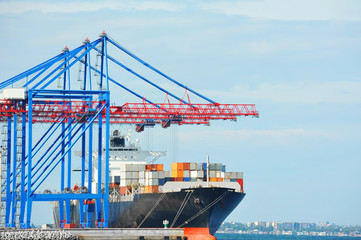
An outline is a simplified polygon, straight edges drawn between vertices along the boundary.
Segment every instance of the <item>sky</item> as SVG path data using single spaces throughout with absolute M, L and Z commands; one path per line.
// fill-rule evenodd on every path
M 5 80 L 60 53 L 65 46 L 73 49 L 81 44 L 87 36 L 92 42 L 103 31 L 122 45 L 170 76 L 219 103 L 255 103 L 260 114 L 260 118 L 240 117 L 237 122 L 215 121 L 209 126 L 183 126 L 166 129 L 156 127 L 136 136 L 156 150 L 169 150 L 167 157 L 159 162 L 170 165 L 174 150 L 179 161 L 204 161 L 208 153 L 212 162 L 221 162 L 227 166 L 228 171 L 243 171 L 246 196 L 243 201 L 226 220 L 239 222 L 266 221 L 328 222 L 344 225 L 361 225 L 361 121 L 361 2 L 356 0 L 297 0 L 173 1 L 109 1 L 0 1 L 0 82 Z M 36 224 L 51 220 L 51 214 L 44 213 L 42 205 L 36 204 L 32 220 Z M 156 99 L 164 97 L 140 84 L 129 81 L 129 85 Z M 130 101 L 127 94 L 117 90 L 115 94 L 121 96 L 120 103 Z M 174 134 L 178 140 L 177 146 L 172 145 Z M 163 83 L 172 90 L 173 86 Z

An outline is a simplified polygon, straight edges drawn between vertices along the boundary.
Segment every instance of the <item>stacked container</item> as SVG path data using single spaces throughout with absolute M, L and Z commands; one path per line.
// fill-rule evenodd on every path
M 243 172 L 226 172 L 225 166 L 219 163 L 211 163 L 207 173 L 207 163 L 178 162 L 178 163 L 171 163 L 171 172 L 163 170 L 163 164 L 152 164 L 128 163 L 120 163 L 119 175 L 111 176 L 110 179 L 110 183 L 109 187 L 119 189 L 120 194 L 127 194 L 132 192 L 135 188 L 144 193 L 155 193 L 159 192 L 159 186 L 163 186 L 167 181 L 184 182 L 206 182 L 208 177 L 210 182 L 237 182 L 241 185 L 241 190 L 243 193 Z

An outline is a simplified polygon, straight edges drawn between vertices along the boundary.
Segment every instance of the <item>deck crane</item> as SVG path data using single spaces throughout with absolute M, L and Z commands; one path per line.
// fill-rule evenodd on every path
M 138 57 L 103 32 L 98 39 L 92 42 L 86 39 L 80 47 L 70 50 L 66 47 L 61 53 L 34 67 L 0 83 L 0 121 L 2 125 L 1 160 L 1 224 L 5 227 L 30 228 L 33 201 L 59 201 L 61 228 L 70 223 L 70 200 L 79 200 L 82 227 L 90 227 L 92 216 L 89 203 L 95 203 L 96 221 L 98 227 L 108 227 L 109 177 L 109 124 L 135 124 L 137 132 L 143 131 L 145 127 L 159 125 L 165 128 L 175 124 L 204 124 L 209 125 L 211 120 L 221 119 L 226 120 L 236 120 L 238 116 L 259 116 L 254 104 L 221 104 L 210 99 L 182 84 Z M 133 90 L 117 79 L 117 75 L 110 74 L 110 64 L 112 69 L 119 68 L 143 81 L 155 89 L 165 94 L 167 101 L 160 103 L 156 103 Z M 182 98 L 167 90 L 145 76 L 131 69 L 122 61 L 118 60 L 107 52 L 109 44 L 116 53 L 134 60 L 142 66 L 179 87 L 184 89 L 187 99 Z M 71 171 L 72 149 L 78 141 L 81 146 L 81 185 L 87 190 L 77 194 L 69 194 L 72 178 Z M 111 107 L 110 97 L 116 86 L 140 99 L 139 103 L 125 103 Z M 60 191 L 55 195 L 49 191 L 39 194 L 39 189 L 55 170 L 60 171 Z M 98 188 L 93 190 L 90 183 L 86 188 L 86 181 L 91 182 L 93 161 L 90 155 L 86 166 L 86 151 L 91 152 L 98 150 Z M 43 123 L 46 128 L 45 133 L 33 133 L 33 124 Z M 206 103 L 199 103 L 190 102 L 190 93 Z M 74 84 L 77 79 L 80 83 L 80 89 L 75 89 Z M 105 158 L 102 158 L 102 149 L 105 149 Z M 87 180 L 85 173 L 86 167 L 88 169 Z M 105 147 L 102 140 L 105 134 Z M 100 183 L 104 183 L 104 190 Z M 100 213 L 104 208 L 104 215 Z M 79 65 L 78 71 L 75 64 Z M 95 150 L 93 145 L 98 145 Z

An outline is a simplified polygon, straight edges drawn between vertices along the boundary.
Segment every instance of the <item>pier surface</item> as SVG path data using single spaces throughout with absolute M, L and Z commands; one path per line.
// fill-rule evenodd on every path
M 56 239 L 73 240 L 80 239 L 91 240 L 95 239 L 114 240 L 167 240 L 165 239 L 174 240 L 184 240 L 184 229 L 160 229 L 158 228 L 154 229 L 146 228 L 148 229 L 141 228 L 137 229 L 133 228 L 125 228 L 119 229 L 115 228 L 101 229 L 103 228 L 91 229 L 81 229 L 75 228 L 77 229 L 33 229 L 23 230 L 15 229 L 0 229 L 0 239 L 31 239 L 35 240 L 39 239 Z

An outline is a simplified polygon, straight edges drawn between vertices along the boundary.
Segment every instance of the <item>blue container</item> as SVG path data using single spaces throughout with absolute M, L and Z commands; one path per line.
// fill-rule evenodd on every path
M 230 179 L 231 182 L 237 182 L 237 179 Z
M 205 171 L 207 170 L 207 163 L 202 163 L 202 170 Z
M 222 172 L 226 172 L 226 166 L 224 165 L 222 165 Z
M 190 177 L 185 177 L 184 180 L 186 182 L 190 182 Z
M 165 183 L 172 180 L 171 179 L 170 177 L 167 177 L 163 179 L 165 180 L 164 184 Z
M 165 179 L 164 178 L 160 178 L 159 181 L 159 186 L 163 186 L 165 183 Z

